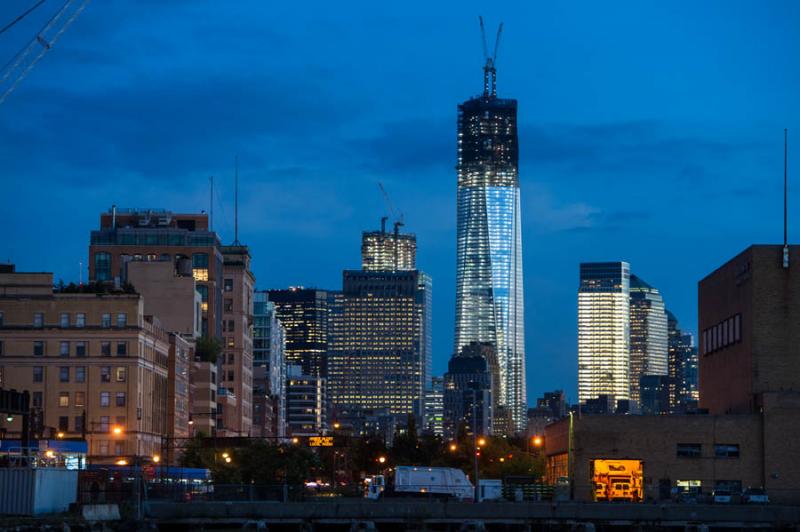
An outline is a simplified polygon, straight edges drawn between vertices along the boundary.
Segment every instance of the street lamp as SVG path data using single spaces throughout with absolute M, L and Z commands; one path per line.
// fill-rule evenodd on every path
M 59 439 L 63 439 L 65 437 L 65 433 L 63 432 L 58 432 L 56 436 L 58 440 Z
M 485 438 L 481 437 L 482 438 L 479 438 L 477 442 L 479 448 L 486 445 L 486 441 Z
M 337 430 L 341 427 L 339 426 L 341 426 L 339 422 L 336 422 L 333 424 L 333 428 Z
M 385 456 L 381 456 L 378 458 L 378 462 L 381 464 L 384 464 L 386 462 L 386 458 Z
M 112 429 L 112 433 L 116 436 L 118 436 L 122 434 L 124 432 L 122 427 L 118 425 L 115 425 Z
M 153 455 L 152 460 L 154 463 L 158 464 L 160 461 L 160 457 L 157 453 L 156 455 Z
M 449 449 L 451 452 L 455 452 L 457 449 L 457 445 L 455 443 L 451 443 L 449 447 Z
M 534 446 L 538 448 L 542 447 L 543 443 L 543 439 L 541 436 L 537 435 L 532 438 L 532 442 Z

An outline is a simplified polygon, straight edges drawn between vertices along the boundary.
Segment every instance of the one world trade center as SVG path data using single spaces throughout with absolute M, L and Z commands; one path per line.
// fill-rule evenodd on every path
M 455 336 L 455 354 L 473 342 L 492 343 L 496 352 L 499 389 L 495 392 L 498 414 L 506 420 L 514 431 L 524 430 L 527 416 L 525 376 L 524 315 L 520 199 L 518 168 L 517 100 L 497 98 L 494 59 L 487 56 L 484 68 L 484 89 L 482 95 L 470 99 L 458 106 L 457 171 L 458 178 L 457 201 L 457 280 Z

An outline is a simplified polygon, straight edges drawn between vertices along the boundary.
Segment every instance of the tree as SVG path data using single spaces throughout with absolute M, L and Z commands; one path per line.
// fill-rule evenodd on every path
M 217 358 L 222 351 L 222 343 L 217 339 L 206 336 L 202 336 L 196 341 L 195 348 L 195 356 L 204 362 L 216 363 Z

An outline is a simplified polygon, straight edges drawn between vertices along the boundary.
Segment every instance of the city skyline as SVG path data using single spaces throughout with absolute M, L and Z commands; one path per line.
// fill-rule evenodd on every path
M 381 10 L 366 12 L 373 51 L 363 50 L 362 34 L 341 35 L 354 11 L 338 16 L 322 10 L 322 35 L 342 37 L 334 53 L 324 53 L 310 68 L 321 93 L 307 88 L 286 62 L 318 52 L 319 41 L 306 43 L 313 21 L 285 6 L 275 19 L 301 20 L 298 38 L 260 11 L 245 22 L 241 6 L 221 16 L 221 39 L 241 32 L 241 24 L 268 29 L 266 42 L 282 51 L 276 58 L 252 60 L 246 41 L 231 38 L 215 53 L 197 30 L 212 21 L 213 8 L 199 5 L 186 14 L 167 8 L 163 21 L 139 40 L 147 53 L 135 55 L 135 43 L 110 46 L 150 19 L 144 14 L 93 3 L 42 63 L 0 109 L 0 127 L 9 142 L 0 151 L 9 187 L 0 217 L 3 227 L 25 227 L 0 246 L 0 257 L 16 263 L 21 270 L 52 270 L 67 282 L 78 280 L 79 262 L 87 279 L 85 240 L 99 213 L 114 205 L 147 205 L 194 213 L 208 206 L 208 175 L 215 175 L 221 202 L 215 206 L 215 225 L 226 244 L 233 240 L 232 195 L 233 155 L 241 154 L 240 237 L 250 245 L 259 289 L 300 285 L 336 288 L 341 269 L 358 267 L 358 234 L 386 211 L 376 183 L 382 180 L 419 242 L 418 264 L 434 278 L 434 374 L 441 375 L 451 354 L 455 279 L 455 209 L 452 186 L 454 106 L 475 90 L 480 53 L 476 6 L 452 17 L 440 7 L 431 7 L 431 22 L 415 21 L 411 15 Z M 697 281 L 714 266 L 750 242 L 779 240 L 783 127 L 790 127 L 790 161 L 797 145 L 791 133 L 799 112 L 790 94 L 798 84 L 797 71 L 771 52 L 796 46 L 797 7 L 778 2 L 764 11 L 740 5 L 721 18 L 710 14 L 715 7 L 582 6 L 576 18 L 566 6 L 496 9 L 487 20 L 506 20 L 508 29 L 500 56 L 503 92 L 520 100 L 523 233 L 525 237 L 529 401 L 549 389 L 564 387 L 576 399 L 574 272 L 581 260 L 626 260 L 661 292 L 685 329 L 696 334 Z M 365 85 L 369 109 L 382 109 L 378 119 L 361 128 L 367 117 L 344 118 L 355 102 L 343 93 Z M 320 137 L 312 137 L 308 146 L 295 147 L 306 132 L 342 121 L 334 150 L 317 152 Z M 367 57 L 345 92 L 334 89 L 343 79 L 332 56 L 359 57 Z M 729 213 L 737 207 L 768 214 L 731 228 Z M 264 125 L 276 107 L 270 97 L 289 110 L 277 115 L 285 133 Z M 408 85 L 392 86 L 393 80 L 406 76 L 429 81 L 408 94 Z M 736 43 L 742 27 L 757 26 L 758 42 Z M 277 89 L 269 89 L 272 79 L 254 71 L 274 72 L 289 68 Z M 29 29 L 22 25 L 5 35 L 8 49 Z M 39 221 L 43 214 L 71 222 L 59 224 L 55 240 L 53 225 Z M 202 72 L 210 93 L 190 80 L 190 72 Z M 362 154 L 347 166 L 332 153 Z M 183 19 L 167 37 L 157 31 Z M 214 111 L 220 93 L 234 96 Z M 88 79 L 94 84 L 90 95 L 80 95 Z M 9 1 L 8 12 L 19 12 L 22 5 Z M 751 94 L 770 94 L 770 98 L 752 100 Z M 149 127 L 129 127 L 142 118 Z

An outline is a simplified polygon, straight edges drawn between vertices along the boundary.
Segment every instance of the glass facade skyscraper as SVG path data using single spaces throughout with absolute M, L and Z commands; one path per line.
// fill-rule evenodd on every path
M 580 268 L 580 282 L 578 299 L 578 391 L 580 404 L 601 396 L 612 396 L 616 400 L 626 400 L 630 398 L 630 269 L 627 262 L 603 262 L 599 263 L 581 263 Z
M 458 106 L 457 168 L 458 180 L 457 203 L 457 283 L 454 357 L 458 355 L 463 347 L 473 342 L 489 342 L 496 347 L 500 382 L 497 404 L 509 417 L 514 430 L 520 431 L 525 429 L 527 406 L 525 380 L 524 312 L 523 289 L 520 196 L 518 173 L 517 100 L 496 98 L 494 84 L 494 67 L 487 65 L 492 75 L 491 91 L 487 82 L 482 96 L 470 99 Z
M 668 322 L 668 365 L 670 381 L 670 412 L 675 413 L 683 413 L 697 409 L 699 400 L 699 368 L 698 351 L 691 333 L 682 331 L 675 316 L 667 310 Z
M 667 318 L 663 299 L 659 291 L 635 275 L 630 275 L 630 380 L 631 384 L 630 399 L 634 400 L 641 404 L 640 387 L 640 378 L 644 376 L 666 376 L 668 372 L 668 341 Z

